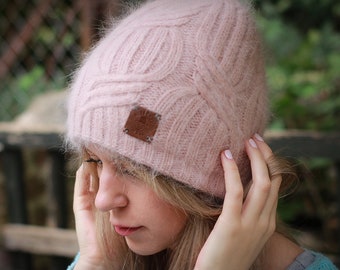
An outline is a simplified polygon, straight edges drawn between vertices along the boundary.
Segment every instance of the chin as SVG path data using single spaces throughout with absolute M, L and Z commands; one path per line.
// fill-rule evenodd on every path
M 158 251 L 153 250 L 143 249 L 139 249 L 131 248 L 129 247 L 131 251 L 138 255 L 143 256 L 148 256 L 156 254 L 160 252 L 161 251 L 163 250 L 156 250 Z
M 128 242 L 127 244 L 128 246 L 131 251 L 138 255 L 143 256 L 148 256 L 156 254 L 164 250 L 166 248 L 159 248 L 147 246 L 140 246 L 130 245 Z

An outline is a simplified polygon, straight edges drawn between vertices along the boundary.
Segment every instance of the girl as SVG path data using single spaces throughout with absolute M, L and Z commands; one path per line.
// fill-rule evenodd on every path
M 77 173 L 74 195 L 74 210 L 80 251 L 70 269 L 197 269 L 336 269 L 331 262 L 320 254 L 304 250 L 276 229 L 276 208 L 280 186 L 283 193 L 295 177 L 287 165 L 274 156 L 261 137 L 267 121 L 267 97 L 264 68 L 260 42 L 250 8 L 236 0 L 157 0 L 148 2 L 132 12 L 108 31 L 105 36 L 89 54 L 75 76 L 70 92 L 68 106 L 67 143 L 81 155 L 83 162 Z

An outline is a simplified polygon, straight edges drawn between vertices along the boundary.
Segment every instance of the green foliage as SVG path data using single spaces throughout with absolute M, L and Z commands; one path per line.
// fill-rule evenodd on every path
M 2 78 L 0 89 L 0 121 L 10 121 L 27 107 L 33 96 L 46 91 L 64 88 L 67 83 L 68 75 L 74 70 L 81 52 L 80 41 L 81 28 L 80 11 L 76 9 L 72 9 L 72 1 L 60 1 L 56 3 L 51 3 L 50 9 L 47 14 L 41 13 L 42 17 L 39 25 L 35 25 L 40 19 L 34 20 L 35 27 L 27 27 L 28 23 L 32 22 L 29 18 L 41 8 L 41 1 L 36 0 L 32 1 L 19 1 L 17 4 L 7 0 L 1 2 L 0 9 L 4 16 L 0 16 L 0 40 L 3 41 L 0 50 L 1 58 L 12 60 L 2 64 L 7 65 L 6 73 Z M 20 32 L 25 37 L 22 41 L 18 36 Z M 25 40 L 25 45 L 21 48 L 20 43 Z
M 13 119 L 13 116 L 15 116 L 22 112 L 28 105 L 33 96 L 48 90 L 57 90 L 63 88 L 65 85 L 65 76 L 62 74 L 56 74 L 53 80 L 47 80 L 45 74 L 44 70 L 42 66 L 36 66 L 30 71 L 26 73 L 21 74 L 14 78 L 5 79 L 2 83 L 3 89 L 0 93 L 1 106 L 0 109 L 0 121 L 9 121 Z
M 271 16 L 266 16 L 262 14 L 258 17 L 258 24 L 264 36 L 265 43 L 269 52 L 268 59 L 268 79 L 272 109 L 274 117 L 271 124 L 271 128 L 278 129 L 298 129 L 321 130 L 339 130 L 340 126 L 340 34 L 334 30 L 331 23 L 327 20 L 320 29 L 310 28 L 305 32 L 301 32 L 293 23 L 289 24 L 278 14 L 272 18 L 273 11 L 267 6 L 264 7 Z
M 273 129 L 302 129 L 324 131 L 340 131 L 340 2 L 335 0 L 303 0 L 299 1 L 287 0 L 262 0 L 255 3 L 258 10 L 257 21 L 265 42 L 265 49 L 267 56 L 267 73 L 273 117 L 269 126 Z M 309 174 L 301 174 L 301 182 L 295 192 L 286 198 L 281 199 L 278 209 L 280 217 L 294 227 L 306 226 L 307 219 L 316 220 L 326 229 L 328 220 L 333 216 L 336 203 L 336 178 L 332 172 L 332 162 L 328 159 L 310 159 L 302 161 Z

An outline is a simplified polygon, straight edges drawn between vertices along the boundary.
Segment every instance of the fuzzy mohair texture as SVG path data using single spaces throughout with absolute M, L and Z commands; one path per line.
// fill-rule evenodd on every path
M 67 139 L 74 145 L 86 142 L 98 144 L 109 150 L 122 155 L 199 190 L 222 198 L 225 193 L 224 177 L 220 159 L 221 150 L 230 149 L 238 165 L 243 184 L 250 182 L 251 176 L 249 161 L 245 152 L 244 142 L 255 133 L 262 134 L 267 122 L 267 90 L 261 41 L 257 32 L 252 10 L 249 5 L 236 0 L 157 0 L 143 4 L 113 27 L 107 31 L 105 35 L 87 55 L 76 74 L 69 91 L 67 127 Z

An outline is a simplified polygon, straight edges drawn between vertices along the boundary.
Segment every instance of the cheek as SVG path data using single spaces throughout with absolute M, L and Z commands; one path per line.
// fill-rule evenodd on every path
M 175 248 L 175 244 L 180 234 L 186 225 L 187 219 L 186 215 L 183 212 L 160 199 L 155 193 L 148 190 L 149 191 L 144 193 L 143 200 L 138 202 L 140 207 L 138 210 L 139 214 L 142 214 L 140 219 L 145 228 L 140 234 L 136 234 L 135 237 L 127 237 L 126 240 L 128 245 L 131 250 L 140 255 L 151 255 L 166 249 Z
M 172 249 L 176 248 L 176 243 L 181 233 L 185 227 L 187 219 L 185 215 L 179 211 L 175 211 L 163 207 L 159 207 L 164 211 L 155 211 L 151 217 L 152 223 L 147 229 L 147 239 L 144 243 L 144 247 L 134 251 L 141 255 L 151 255 L 159 252 L 166 249 Z
M 187 221 L 187 217 L 184 212 L 164 202 L 158 202 L 157 212 L 155 210 L 155 214 L 159 217 L 154 219 L 155 221 L 157 218 L 157 222 L 155 222 L 156 228 L 155 230 L 158 230 L 163 239 L 168 242 L 174 242 L 177 238 L 180 233 L 185 227 Z

